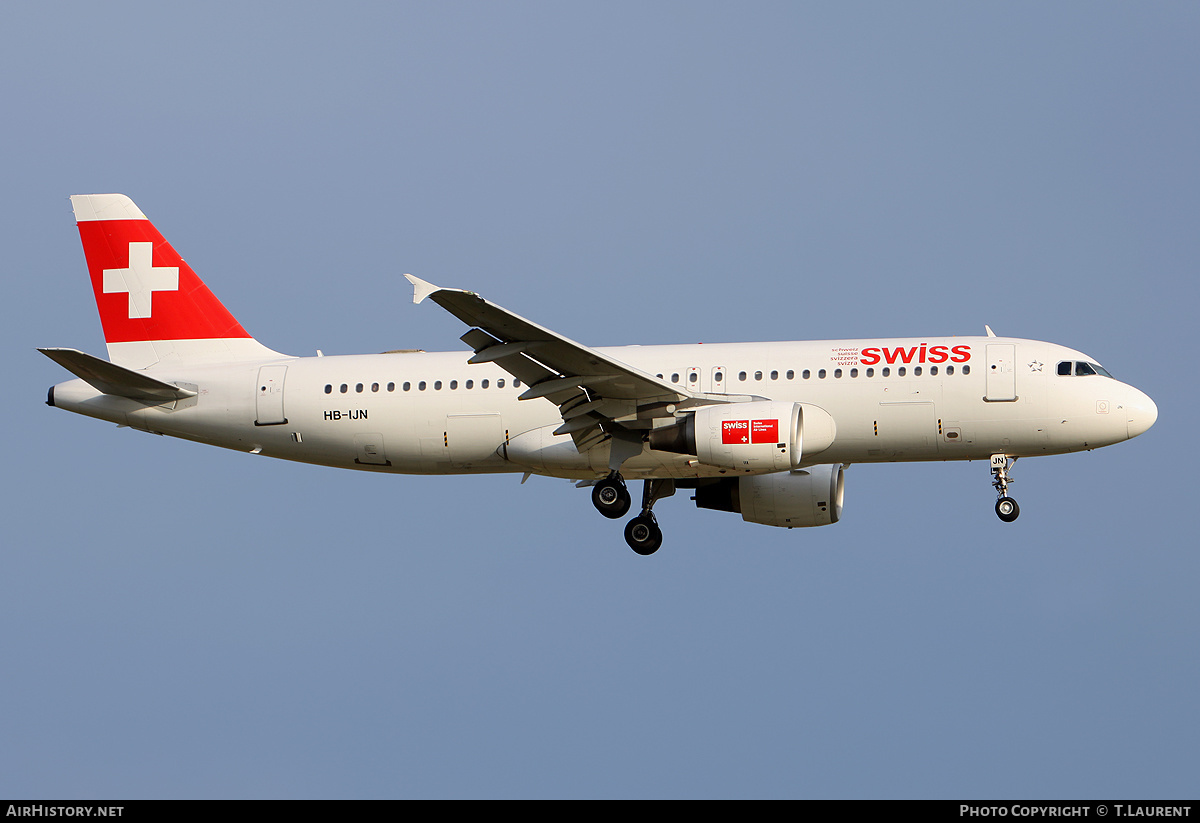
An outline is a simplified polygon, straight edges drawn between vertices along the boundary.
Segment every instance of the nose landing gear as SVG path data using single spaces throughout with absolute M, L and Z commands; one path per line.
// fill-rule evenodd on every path
M 992 485 L 997 490 L 998 498 L 995 509 L 997 515 L 1003 522 L 1014 522 L 1021 512 L 1016 500 L 1008 495 L 1008 483 L 1015 482 L 1009 475 L 1009 470 L 1015 463 L 1017 458 L 1009 459 L 1006 454 L 993 454 L 991 458 L 991 470 L 993 477 Z

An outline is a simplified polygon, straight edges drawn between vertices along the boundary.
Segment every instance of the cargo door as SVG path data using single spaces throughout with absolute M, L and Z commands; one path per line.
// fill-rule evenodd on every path
M 940 436 L 934 403 L 921 401 L 911 402 L 880 402 L 877 417 L 873 424 L 873 439 L 884 456 L 915 459 L 934 457 L 938 452 Z
M 451 464 L 462 467 L 474 465 L 486 461 L 495 456 L 498 448 L 504 443 L 505 437 L 502 419 L 500 414 L 476 414 L 474 415 L 450 415 L 446 416 L 445 445 L 448 450 Z

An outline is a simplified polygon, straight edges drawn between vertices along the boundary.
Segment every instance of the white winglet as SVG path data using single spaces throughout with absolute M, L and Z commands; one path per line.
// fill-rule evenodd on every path
M 425 298 L 434 293 L 441 290 L 441 287 L 435 285 L 409 274 L 404 274 L 404 276 L 414 287 L 414 295 L 413 300 L 414 304 L 420 304 Z

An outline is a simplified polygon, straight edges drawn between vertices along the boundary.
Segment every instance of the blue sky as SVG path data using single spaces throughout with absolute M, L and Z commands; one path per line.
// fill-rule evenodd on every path
M 58 797 L 1196 797 L 1200 675 L 1193 467 L 1200 146 L 1200 10 L 1188 3 L 817 4 L 678 3 L 176 4 L 8 4 L 0 14 L 0 59 L 9 296 L 0 306 L 9 391 L 0 570 L 0 795 Z M 295 354 L 458 348 L 459 323 L 432 305 L 413 306 L 403 272 L 474 291 L 588 345 L 981 333 L 982 328 L 1078 347 L 1157 401 L 1160 421 L 1143 437 L 1102 451 L 1017 463 L 1018 522 L 998 522 L 986 464 L 851 466 L 842 523 L 818 530 L 776 530 L 694 507 L 682 493 L 656 507 L 667 541 L 654 558 L 639 558 L 571 483 L 547 479 L 382 477 L 283 463 L 137 433 L 44 407 L 46 387 L 66 377 L 35 346 L 105 351 L 67 196 L 109 190 L 130 194 L 249 331 L 273 348 Z

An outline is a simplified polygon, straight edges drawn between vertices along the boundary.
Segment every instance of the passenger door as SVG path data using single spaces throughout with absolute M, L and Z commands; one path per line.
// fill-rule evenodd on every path
M 259 368 L 256 398 L 256 418 L 255 425 L 262 426 L 284 424 L 288 422 L 284 414 L 284 384 L 287 366 L 281 365 L 270 365 Z
M 1015 344 L 987 344 L 987 364 L 985 401 L 1000 402 L 1015 401 L 1017 397 L 1015 383 Z

